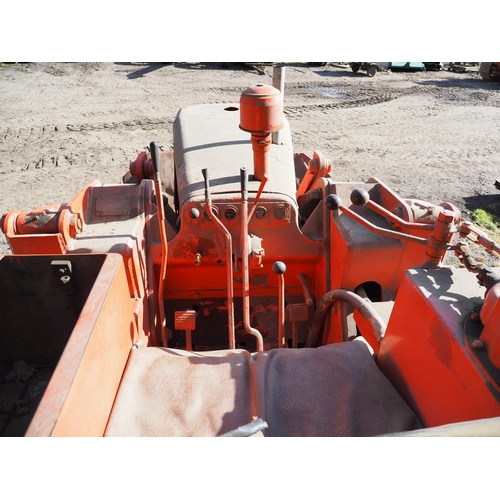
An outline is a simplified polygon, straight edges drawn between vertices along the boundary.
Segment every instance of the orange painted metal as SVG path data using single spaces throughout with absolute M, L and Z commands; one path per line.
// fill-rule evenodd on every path
M 279 130 L 283 127 L 283 104 L 281 92 L 272 86 L 268 85 L 255 85 L 245 90 L 242 94 L 240 100 L 240 129 L 251 133 L 251 138 L 252 148 L 254 152 L 254 178 L 259 181 L 265 178 L 269 179 L 271 175 L 269 153 L 271 145 L 271 134 Z
M 250 291 L 249 256 L 250 252 L 248 226 L 248 201 L 247 194 L 248 175 L 245 169 L 241 167 L 240 171 L 241 179 L 241 235 L 240 240 L 241 256 L 242 278 L 243 317 L 243 322 L 246 332 L 252 335 L 256 338 L 256 347 L 257 351 L 263 351 L 264 347 L 263 337 L 260 331 L 252 327 L 250 317 Z
M 58 230 L 58 223 L 61 210 L 61 205 L 56 204 L 38 208 L 40 209 L 27 213 L 19 213 L 15 219 L 15 228 L 13 232 L 17 234 L 31 234 L 56 233 Z
M 428 267 L 432 266 L 435 267 L 442 261 L 446 252 L 446 245 L 450 242 L 453 235 L 454 214 L 448 210 L 444 210 L 438 214 L 438 218 L 435 224 L 435 228 L 429 238 L 425 257 L 424 266 Z
M 251 133 L 271 133 L 280 130 L 283 125 L 283 104 L 281 92 L 273 86 L 269 85 L 258 84 L 247 88 L 242 94 L 240 98 L 240 128 Z
M 216 225 L 224 236 L 226 247 L 226 260 L 227 300 L 228 322 L 228 342 L 230 350 L 235 348 L 235 336 L 234 313 L 234 282 L 232 256 L 233 256 L 233 247 L 231 234 L 216 215 L 213 209 L 211 198 L 207 195 L 206 204 L 207 212 L 210 218 Z M 198 254 L 196 261 L 200 261 L 202 256 Z
M 312 159 L 303 154 L 301 158 L 303 162 L 307 164 L 308 168 L 297 190 L 297 198 L 301 195 L 305 194 L 308 191 L 312 190 L 321 178 L 327 177 L 331 170 L 331 163 L 319 152 L 315 151 Z
M 285 287 L 284 272 L 286 271 L 286 267 L 280 262 L 273 265 L 273 270 L 277 270 L 278 278 L 278 347 L 281 348 L 286 347 L 285 340 L 285 335 L 284 331 L 285 325 Z
M 306 303 L 298 303 L 296 304 L 290 304 L 286 307 L 286 311 L 289 320 L 292 324 L 292 348 L 299 348 L 298 329 L 298 323 L 306 321 L 309 319 L 308 307 Z
M 136 160 L 130 162 L 129 167 L 129 172 L 131 176 L 135 177 L 136 182 L 139 186 L 143 179 L 153 179 L 154 172 L 153 169 L 153 165 L 151 155 L 144 151 L 137 156 Z M 169 164 L 171 155 L 171 152 L 165 151 L 159 151 L 159 155 L 160 165 Z
M 500 325 L 500 283 L 497 283 L 487 290 L 484 303 L 480 313 L 481 322 L 484 324 L 484 328 L 479 338 L 488 354 L 488 357 L 492 364 L 498 369 L 500 369 L 500 336 L 498 333 L 498 325 Z
M 305 273 L 299 273 L 298 276 L 301 284 L 303 288 L 303 292 L 306 305 L 309 306 L 313 306 L 314 304 L 314 300 L 312 296 L 307 282 L 307 277 L 303 274 Z
M 500 415 L 500 390 L 493 388 L 489 378 L 467 346 L 464 337 L 464 321 L 480 300 L 473 292 L 474 288 L 478 289 L 474 276 L 463 269 L 454 271 L 445 268 L 425 270 L 408 270 L 399 290 L 384 338 L 381 342 L 377 360 L 378 365 L 417 414 L 424 425 L 428 427 Z M 493 327 L 498 331 L 498 323 Z
M 130 162 L 130 174 L 133 175 L 137 179 L 137 183 L 140 184 L 144 178 L 152 178 L 153 174 L 153 171 L 151 159 L 147 153 L 144 151 L 140 153 L 135 161 Z
M 0 223 L 14 254 L 68 256 L 108 255 L 84 304 L 27 434 L 31 436 L 68 435 L 103 435 L 131 348 L 137 341 L 146 345 L 201 350 L 244 348 L 254 352 L 290 346 L 294 349 L 348 341 L 361 334 L 376 353 L 377 364 L 426 427 L 500 415 L 500 347 L 500 292 L 494 287 L 484 301 L 475 290 L 474 276 L 465 270 L 446 270 L 441 265 L 455 231 L 497 252 L 500 247 L 479 230 L 461 221 L 459 211 L 447 203 L 432 209 L 432 214 L 420 217 L 416 208 L 374 177 L 365 182 L 334 182 L 330 163 L 321 153 L 292 155 L 281 93 L 269 85 L 256 85 L 245 90 L 240 99 L 239 128 L 251 134 L 250 146 L 234 120 L 236 106 L 204 108 L 208 122 L 192 108 L 179 113 L 174 128 L 187 127 L 189 134 L 177 129 L 175 197 L 174 206 L 165 205 L 157 166 L 145 152 L 130 164 L 129 184 L 104 186 L 96 180 L 88 184 L 71 202 L 39 208 L 27 213 L 12 211 L 2 217 Z M 466 328 L 471 310 L 484 303 L 482 332 L 475 337 Z M 218 134 L 228 122 L 237 130 L 226 142 Z M 298 188 L 294 177 L 297 164 L 306 169 Z M 282 130 L 281 144 L 271 144 L 271 133 Z M 395 303 L 386 322 L 378 310 Z M 230 151 L 238 166 L 219 161 Z M 202 137 L 193 142 L 194 130 Z M 214 181 L 209 185 L 208 166 Z
M 457 228 L 461 235 L 465 237 L 471 234 L 476 235 L 476 242 L 484 247 L 489 250 L 500 254 L 500 244 L 492 239 L 483 231 L 476 227 L 470 222 L 464 221 L 459 228 Z
M 150 142 L 151 157 L 151 161 L 153 172 L 153 176 L 158 217 L 158 224 L 161 242 L 161 258 L 158 293 L 158 307 L 162 342 L 165 348 L 168 344 L 168 337 L 166 329 L 166 325 L 164 303 L 164 283 L 166 272 L 168 249 L 165 221 L 165 213 L 160 175 L 159 147 L 156 142 Z
M 40 208 L 28 213 L 14 211 L 4 214 L 0 222 L 2 228 L 14 253 L 25 254 L 50 253 L 65 253 L 70 250 L 71 243 L 75 236 L 83 231 L 88 213 L 88 195 L 90 188 L 101 185 L 100 181 L 92 181 L 84 187 L 69 204 L 52 205 Z
M 123 263 L 119 255 L 110 254 L 106 258 L 88 300 L 83 309 L 75 326 L 26 435 L 33 436 L 102 436 L 104 432 L 125 365 L 132 345 L 141 338 L 147 342 L 143 332 L 138 331 L 138 326 L 134 319 Z

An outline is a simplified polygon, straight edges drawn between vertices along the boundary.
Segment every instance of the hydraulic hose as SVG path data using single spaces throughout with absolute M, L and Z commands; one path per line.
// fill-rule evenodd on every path
M 371 304 L 353 292 L 342 289 L 337 289 L 329 292 L 324 295 L 319 302 L 311 323 L 305 347 L 315 347 L 317 343 L 318 337 L 324 323 L 326 315 L 334 303 L 338 301 L 343 301 L 348 303 L 361 313 L 364 318 L 369 322 L 373 329 L 377 341 L 380 342 L 384 335 L 386 328 L 386 324 Z

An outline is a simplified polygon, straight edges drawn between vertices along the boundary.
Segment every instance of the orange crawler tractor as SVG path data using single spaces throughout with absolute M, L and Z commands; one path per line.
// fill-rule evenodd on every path
M 43 207 L 28 213 L 10 211 L 0 220 L 13 254 L 0 256 L 0 276 L 4 287 L 0 302 L 1 334 L 0 427 L 4 436 L 250 436 L 500 435 L 500 275 L 474 265 L 468 253 L 467 239 L 498 253 L 500 247 L 470 223 L 462 222 L 460 212 L 450 204 L 435 205 L 401 198 L 376 177 L 363 182 L 335 182 L 329 161 L 316 151 L 311 157 L 293 152 L 288 121 L 284 118 L 281 92 L 269 85 L 255 85 L 243 91 L 239 103 L 189 106 L 180 110 L 174 124 L 173 153 L 159 152 L 157 143 L 132 162 L 122 184 L 105 185 L 92 180 L 71 202 Z M 455 252 L 466 266 L 461 269 L 442 265 L 447 250 Z

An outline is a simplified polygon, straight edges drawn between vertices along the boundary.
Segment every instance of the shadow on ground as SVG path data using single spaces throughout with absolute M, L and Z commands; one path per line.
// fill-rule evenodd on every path
M 496 215 L 500 216 L 500 190 L 498 194 L 486 195 L 479 195 L 467 197 L 464 198 L 464 202 L 467 209 L 472 212 L 476 209 L 483 209 L 487 211 Z
M 489 82 L 482 80 L 478 78 L 446 78 L 448 79 L 436 80 L 426 80 L 415 82 L 419 85 L 440 87 L 445 88 L 454 88 L 461 89 L 468 88 L 490 90 L 499 89 L 498 85 L 493 82 Z
M 234 70 L 251 71 L 259 73 L 265 73 L 265 69 L 268 68 L 272 71 L 272 63 L 216 62 L 117 62 L 116 65 L 125 66 L 130 66 L 131 72 L 127 74 L 127 79 L 134 79 L 143 77 L 152 72 L 160 70 L 167 66 L 174 66 L 178 68 L 198 70 L 230 69 Z

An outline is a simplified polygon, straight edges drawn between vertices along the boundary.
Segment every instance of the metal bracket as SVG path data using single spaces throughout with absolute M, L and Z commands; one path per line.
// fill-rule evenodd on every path
M 72 265 L 71 261 L 67 260 L 55 260 L 51 262 L 52 268 L 62 284 L 65 288 L 65 294 L 72 294 L 74 291 L 73 285 L 71 280 L 72 274 Z

